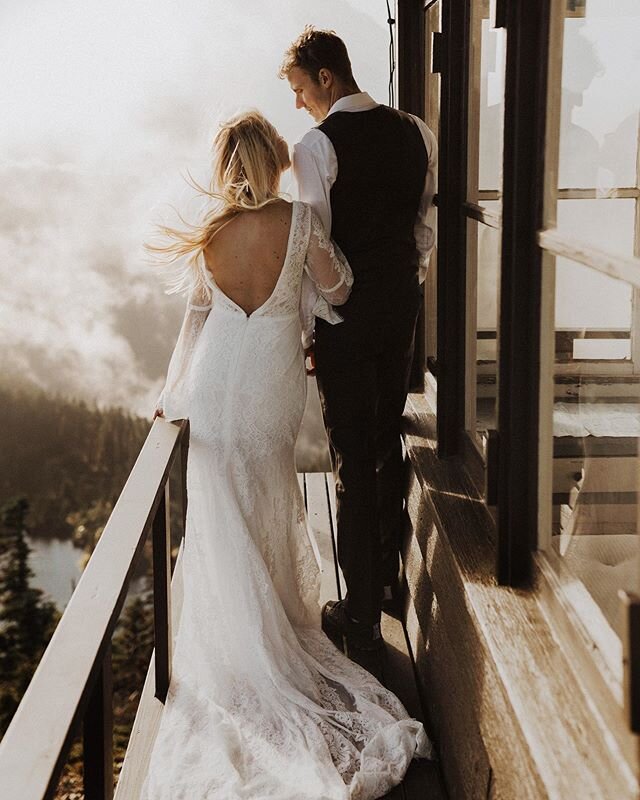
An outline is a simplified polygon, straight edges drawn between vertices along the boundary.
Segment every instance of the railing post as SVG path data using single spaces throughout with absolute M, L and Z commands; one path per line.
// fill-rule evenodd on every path
M 181 483 L 183 526 L 183 532 L 186 532 L 187 496 L 187 467 L 190 431 L 190 424 L 188 419 L 182 422 L 182 436 L 180 442 L 181 478 Z
M 83 725 L 83 779 L 85 800 L 112 800 L 114 788 L 113 757 L 113 700 L 111 646 L 110 640 L 94 684 L 84 716 Z
M 171 649 L 171 614 L 170 603 L 171 555 L 169 503 L 169 486 L 167 482 L 153 521 L 153 574 L 155 655 L 155 696 L 163 702 L 166 698 L 170 681 L 172 656 Z

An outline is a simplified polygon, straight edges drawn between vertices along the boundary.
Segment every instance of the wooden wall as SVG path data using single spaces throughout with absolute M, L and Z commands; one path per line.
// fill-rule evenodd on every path
M 630 800 L 639 796 L 635 766 L 622 754 L 602 720 L 595 715 L 581 683 L 542 610 L 534 590 L 498 586 L 495 580 L 494 521 L 457 459 L 438 459 L 435 450 L 435 422 L 422 396 L 411 395 L 405 440 L 408 453 L 408 507 L 411 523 L 405 539 L 406 618 L 432 734 L 438 744 L 449 796 L 458 800 L 552 798 L 571 800 Z M 618 725 L 625 726 L 622 710 L 615 718 Z

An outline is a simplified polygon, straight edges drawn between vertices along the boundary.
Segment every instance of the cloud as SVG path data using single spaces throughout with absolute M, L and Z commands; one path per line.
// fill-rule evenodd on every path
M 313 124 L 303 112 L 295 113 L 289 87 L 275 78 L 283 50 L 307 22 L 334 28 L 346 39 L 360 84 L 382 99 L 386 84 L 386 11 L 381 8 L 377 24 L 367 0 L 288 3 L 284 0 L 246 0 L 242 3 L 205 0 L 94 0 L 90 5 L 76 0 L 15 0 L 0 9 L 3 38 L 0 97 L 5 116 L 0 141 L 0 235 L 1 259 L 0 331 L 4 373 L 25 375 L 44 388 L 117 404 L 146 414 L 157 394 L 182 315 L 182 298 L 164 296 L 162 282 L 143 258 L 142 244 L 151 234 L 154 220 L 170 218 L 169 205 L 173 204 L 188 218 L 193 218 L 200 204 L 182 178 L 187 169 L 205 183 L 209 174 L 209 142 L 219 120 L 242 107 L 259 106 L 291 142 Z

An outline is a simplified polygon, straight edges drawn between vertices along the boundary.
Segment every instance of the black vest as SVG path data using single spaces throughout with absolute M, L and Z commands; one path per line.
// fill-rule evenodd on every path
M 318 127 L 330 140 L 336 153 L 338 165 L 337 179 L 331 188 L 332 236 L 349 260 L 356 280 L 379 279 L 384 272 L 385 281 L 398 277 L 416 274 L 418 256 L 414 235 L 414 227 L 419 203 L 424 187 L 428 158 L 423 138 L 414 119 L 406 113 L 381 105 L 370 110 L 358 112 L 336 112 L 328 116 Z

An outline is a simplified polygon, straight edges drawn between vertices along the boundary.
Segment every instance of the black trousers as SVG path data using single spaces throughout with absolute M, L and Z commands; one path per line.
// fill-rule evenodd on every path
M 347 586 L 347 611 L 356 619 L 372 624 L 379 621 L 383 586 L 392 582 L 398 574 L 400 541 L 405 520 L 404 499 L 404 468 L 401 438 L 401 420 L 407 397 L 420 295 L 417 277 L 413 273 L 393 287 L 358 285 L 358 277 L 348 303 L 337 309 L 345 321 L 333 327 L 322 320 L 317 320 L 315 352 L 317 380 L 330 449 L 337 496 L 337 536 L 338 558 Z

